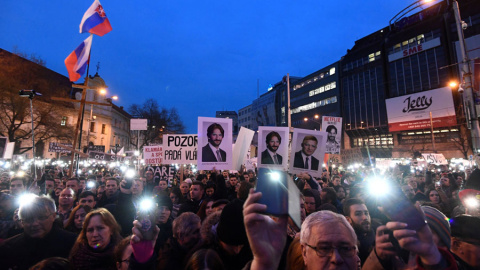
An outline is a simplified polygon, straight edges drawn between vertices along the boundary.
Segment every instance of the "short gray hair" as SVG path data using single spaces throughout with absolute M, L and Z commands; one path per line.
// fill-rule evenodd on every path
M 331 223 L 335 223 L 344 225 L 350 233 L 355 244 L 357 243 L 357 237 L 355 231 L 343 215 L 338 214 L 327 210 L 322 211 L 314 212 L 307 217 L 303 223 L 301 227 L 300 238 L 300 243 L 305 244 L 309 240 L 311 231 L 314 226 L 325 226 Z
M 53 199 L 47 196 L 35 196 L 31 202 L 30 203 L 26 203 L 21 205 L 19 211 L 19 215 L 20 219 L 24 219 L 29 216 L 32 216 L 37 213 L 41 213 L 46 211 L 47 209 L 51 214 L 56 213 L 56 208 L 55 203 Z

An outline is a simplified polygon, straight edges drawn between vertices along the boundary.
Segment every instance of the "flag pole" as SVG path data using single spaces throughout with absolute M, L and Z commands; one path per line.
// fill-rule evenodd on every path
M 80 133 L 80 137 L 78 143 L 78 149 L 80 152 L 81 142 L 81 137 L 83 128 L 84 108 L 85 110 L 86 93 L 88 88 L 89 74 L 89 69 L 91 53 L 91 46 L 90 48 L 89 57 L 87 62 L 87 66 L 86 77 L 83 85 L 75 85 L 74 83 L 72 87 L 82 88 L 82 97 L 80 103 L 79 114 L 78 112 L 77 122 L 74 139 L 73 146 L 74 150 Z M 72 152 L 70 166 L 69 177 L 73 177 L 73 170 L 74 158 L 78 155 L 74 152 Z M 76 167 L 75 174 L 78 177 L 79 160 L 80 156 L 78 156 L 77 161 Z M 92 34 L 89 35 L 92 36 Z

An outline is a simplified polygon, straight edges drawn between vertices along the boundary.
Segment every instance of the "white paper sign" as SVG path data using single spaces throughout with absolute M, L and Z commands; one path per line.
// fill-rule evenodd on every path
M 146 165 L 150 165 L 161 164 L 163 163 L 163 154 L 162 147 L 161 145 L 158 145 L 154 146 L 144 146 L 143 154 L 143 158 L 144 160 Z
M 428 163 L 432 163 L 436 165 L 448 165 L 448 163 L 443 154 L 429 153 L 422 153 L 422 155 L 426 161 Z
M 234 146 L 233 147 L 233 168 L 236 170 L 240 170 L 243 163 L 247 156 L 248 151 L 255 133 L 253 130 L 248 129 L 244 127 L 241 127 L 240 131 Z
M 148 123 L 147 119 L 131 119 L 130 122 L 130 130 L 147 130 L 148 128 L 147 123 L 148 125 Z
M 197 164 L 197 151 L 198 139 L 197 134 L 184 134 L 176 135 L 169 134 L 164 136 L 163 145 L 164 156 L 163 164 Z

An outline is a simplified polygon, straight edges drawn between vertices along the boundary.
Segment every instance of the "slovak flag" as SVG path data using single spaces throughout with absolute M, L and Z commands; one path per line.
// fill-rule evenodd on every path
M 70 81 L 74 82 L 78 80 L 85 73 L 89 58 L 93 35 L 91 35 L 81 43 L 64 61 L 68 72 Z
M 103 36 L 112 30 L 110 23 L 102 6 L 98 0 L 95 0 L 94 2 L 85 13 L 81 21 L 80 26 L 80 33 L 88 32 L 92 34 L 95 34 L 99 36 Z

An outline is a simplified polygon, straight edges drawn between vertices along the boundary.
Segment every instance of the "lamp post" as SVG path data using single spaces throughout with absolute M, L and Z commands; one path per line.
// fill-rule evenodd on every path
M 473 150 L 472 148 L 473 154 L 478 153 L 478 149 L 480 146 L 480 130 L 479 126 L 478 117 L 476 110 L 473 94 L 472 79 L 472 74 L 470 64 L 470 60 L 465 46 L 464 33 L 463 31 L 467 26 L 461 19 L 459 8 L 457 0 L 453 0 L 452 5 L 454 13 L 458 36 L 459 40 L 460 52 L 462 58 L 462 62 L 461 69 L 462 67 L 463 87 L 464 91 L 463 93 L 463 97 L 468 109 L 468 115 L 470 123 L 472 140 Z
M 42 94 L 33 90 L 20 90 L 19 92 L 19 96 L 22 97 L 28 97 L 30 100 L 31 120 L 32 129 L 31 127 L 32 135 L 32 154 L 34 166 L 34 181 L 38 180 L 37 179 L 37 176 L 35 160 L 35 149 L 34 130 L 34 125 L 33 106 L 33 98 L 36 96 L 42 96 Z
M 417 8 L 429 3 L 431 3 L 435 0 L 418 0 L 403 9 L 394 16 L 389 22 L 389 29 L 392 30 L 392 22 L 395 23 L 401 18 Z
M 321 118 L 320 117 L 318 114 L 315 114 L 313 118 L 309 119 L 311 118 L 305 117 L 304 120 L 306 122 L 311 121 L 316 123 L 319 124 L 319 130 L 322 130 L 322 124 L 319 120 L 318 122 L 317 120 Z M 318 119 L 316 120 L 314 119 Z

